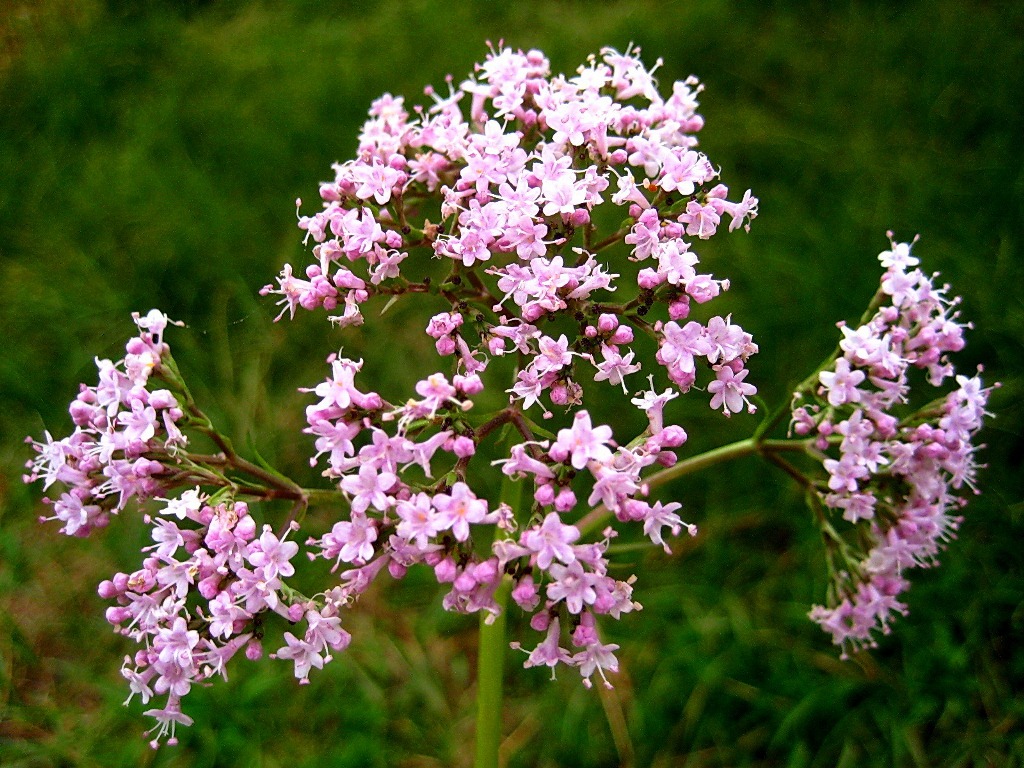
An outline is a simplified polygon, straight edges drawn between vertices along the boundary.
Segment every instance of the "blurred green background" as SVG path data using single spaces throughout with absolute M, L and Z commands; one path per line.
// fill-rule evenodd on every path
M 962 314 L 976 325 L 957 365 L 1005 384 L 992 398 L 981 488 L 940 568 L 914 574 L 909 614 L 874 652 L 845 663 L 805 613 L 825 592 L 823 557 L 799 494 L 778 474 L 751 459 L 671 489 L 702 534 L 667 556 L 655 547 L 629 552 L 620 561 L 641 573 L 637 596 L 646 608 L 606 630 L 621 646 L 622 672 L 612 693 L 586 691 L 571 671 L 550 682 L 545 672 L 509 665 L 504 753 L 510 766 L 1024 766 L 1024 513 L 1021 476 L 1024 187 L 1024 16 L 1018 3 L 898 3 L 562 2 L 130 2 L 126 0 L 8 0 L 0 11 L 0 756 L 2 766 L 462 766 L 471 762 L 474 621 L 441 612 L 438 589 L 424 576 L 374 590 L 347 621 L 355 639 L 351 649 L 300 689 L 286 663 L 236 661 L 231 682 L 192 692 L 186 707 L 196 720 L 176 748 L 147 749 L 139 703 L 126 708 L 118 661 L 131 647 L 108 630 L 94 585 L 117 569 L 131 569 L 145 541 L 129 515 L 87 542 L 69 541 L 37 523 L 39 490 L 21 485 L 25 435 L 69 430 L 65 408 L 80 381 L 95 381 L 94 356 L 119 358 L 133 311 L 158 307 L 189 325 L 169 336 L 198 396 L 227 432 L 310 484 L 308 439 L 296 439 L 306 398 L 295 390 L 325 376 L 323 357 L 340 345 L 361 357 L 365 338 L 330 331 L 319 316 L 272 326 L 273 304 L 255 294 L 287 262 L 306 264 L 292 208 L 296 196 L 312 201 L 332 162 L 350 157 L 369 102 L 385 90 L 419 103 L 424 85 L 466 75 L 489 39 L 548 53 L 555 71 L 570 71 L 601 46 L 641 45 L 648 64 L 662 56 L 661 87 L 692 73 L 704 80 L 702 147 L 735 190 L 753 189 L 763 202 L 751 233 L 719 237 L 696 250 L 734 289 L 720 302 L 761 344 L 750 377 L 773 405 L 835 345 L 835 321 L 856 318 L 875 288 L 887 228 L 905 240 L 922 233 L 916 253 L 964 296 Z M 367 374 L 391 387 L 429 369 L 432 354 L 404 348 L 406 323 L 421 344 L 421 319 L 398 314 L 371 329 L 397 351 L 392 358 L 368 354 Z M 748 435 L 753 419 L 720 419 L 703 407 L 688 425 L 692 453 Z

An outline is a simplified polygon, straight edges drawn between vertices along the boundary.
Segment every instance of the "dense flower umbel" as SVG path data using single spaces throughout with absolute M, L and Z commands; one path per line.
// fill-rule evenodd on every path
M 280 295 L 281 315 L 324 307 L 337 326 L 361 325 L 364 305 L 377 297 L 420 293 L 423 305 L 437 307 L 425 329 L 447 369 L 425 377 L 406 401 L 394 404 L 355 383 L 363 361 L 332 355 L 330 377 L 310 391 L 320 399 L 307 409 L 308 432 L 316 438 L 317 459 L 351 501 L 351 515 L 308 544 L 339 569 L 345 598 L 355 598 L 385 568 L 394 575 L 425 562 L 450 589 L 444 605 L 453 611 L 500 611 L 493 594 L 506 574 L 513 580 L 513 597 L 553 649 L 545 658 L 577 667 L 586 680 L 616 666 L 612 647 L 601 644 L 593 617 L 633 611 L 632 581 L 611 578 L 605 553 L 613 528 L 599 542 L 583 543 L 574 520 L 600 504 L 622 521 L 635 521 L 659 545 L 686 526 L 676 513 L 681 504 L 648 503 L 645 470 L 673 464 L 687 433 L 662 418 L 666 401 L 704 381 L 713 407 L 729 415 L 752 407 L 745 363 L 758 347 L 730 317 L 688 320 L 692 307 L 715 299 L 729 284 L 702 270 L 692 243 L 712 236 L 725 216 L 731 230 L 748 224 L 758 209 L 749 191 L 734 203 L 709 159 L 694 149 L 702 120 L 696 113 L 697 81 L 677 82 L 666 99 L 634 51 L 605 50 L 570 77 L 552 76 L 542 53 L 494 50 L 461 87 L 426 108 L 406 109 L 403 99 L 386 95 L 373 104 L 354 160 L 335 165 L 335 179 L 321 185 L 322 211 L 299 218 L 316 258 L 301 280 L 289 264 L 265 293 Z M 583 406 L 588 382 L 605 382 L 626 394 L 644 364 L 633 347 L 637 333 L 651 336 L 674 389 L 642 392 L 632 401 L 649 414 L 650 427 L 634 440 L 620 441 Z M 500 465 L 505 477 L 530 484 L 533 499 L 518 513 L 478 494 L 474 469 L 490 462 Z M 475 396 L 493 384 L 487 371 L 494 358 L 508 355 L 517 359 L 515 381 L 497 384 L 509 394 L 509 407 L 477 419 L 470 418 Z M 554 409 L 568 409 L 572 423 L 546 439 L 531 412 L 550 419 Z M 423 279 L 424 262 L 439 259 L 451 266 L 444 281 Z M 501 450 L 497 445 L 498 427 L 514 429 L 523 440 Z M 560 650 L 558 627 L 565 628 L 577 652 Z M 598 220 L 626 221 L 618 231 L 600 231 Z M 489 551 L 474 544 L 494 539 Z M 474 534 L 481 525 L 498 532 Z
M 816 386 L 794 397 L 793 431 L 801 435 L 815 435 L 829 479 L 818 495 L 827 509 L 840 514 L 859 534 L 851 544 L 837 535 L 830 522 L 824 519 L 832 580 L 829 607 L 815 606 L 810 615 L 847 651 L 873 645 L 872 631 L 888 632 L 893 615 L 906 613 L 906 605 L 897 598 L 910 585 L 905 576 L 907 569 L 933 565 L 944 542 L 954 535 L 961 519 L 956 513 L 967 501 L 959 493 L 965 486 L 973 490 L 976 469 L 974 437 L 981 427 L 990 390 L 983 387 L 980 377 L 957 375 L 948 355 L 963 348 L 963 324 L 958 321 L 957 300 L 946 297 L 948 286 L 937 286 L 919 269 L 907 243 L 894 244 L 878 256 L 885 270 L 875 304 L 877 308 L 857 329 L 841 324 L 840 354 L 817 375 Z M 919 389 L 938 388 L 955 376 L 956 389 L 910 414 L 901 416 Z

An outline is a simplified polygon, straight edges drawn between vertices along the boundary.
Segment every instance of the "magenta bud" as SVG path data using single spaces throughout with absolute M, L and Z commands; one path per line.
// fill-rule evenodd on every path
M 250 516 L 246 516 L 237 521 L 233 529 L 236 536 L 248 542 L 255 537 L 256 531 L 256 525 L 254 519 Z
M 388 570 L 391 577 L 397 580 L 404 578 L 407 572 L 408 568 L 397 561 L 392 559 L 388 563 Z
M 656 461 L 659 465 L 667 468 L 674 466 L 677 462 L 678 458 L 675 453 L 668 451 L 660 451 L 656 457 Z
M 649 268 L 643 268 L 638 274 L 637 278 L 638 286 L 643 289 L 648 290 L 654 289 L 664 281 L 664 277 L 653 269 Z
M 614 607 L 616 600 L 612 593 L 609 591 L 602 591 L 598 596 L 593 605 L 593 611 L 604 614 L 609 612 Z
M 214 599 L 220 591 L 219 585 L 221 580 L 221 575 L 216 573 L 208 577 L 199 581 L 197 586 L 199 592 L 202 597 L 208 600 Z
M 659 441 L 663 447 L 674 448 L 683 445 L 687 439 L 687 434 L 683 428 L 677 425 L 667 425 L 659 434 Z
M 613 332 L 617 328 L 619 327 L 619 320 L 616 315 L 609 313 L 604 313 L 599 316 L 597 327 L 601 333 L 606 334 Z
M 511 594 L 514 601 L 524 610 L 531 610 L 537 605 L 538 599 L 538 591 L 536 586 L 530 576 L 526 576 L 518 582 Z
M 634 499 L 629 499 L 621 505 L 622 515 L 618 518 L 623 521 L 639 521 L 645 519 L 650 508 L 646 502 Z
M 620 325 L 615 331 L 610 340 L 611 343 L 616 345 L 621 344 L 628 344 L 632 342 L 634 338 L 634 334 L 632 328 L 627 325 Z
M 126 353 L 134 355 L 139 355 L 149 350 L 149 346 L 141 337 L 133 337 L 126 343 Z
M 129 610 L 123 607 L 110 607 L 105 612 L 105 619 L 112 625 L 118 625 L 129 619 L 131 615 Z
M 545 310 L 536 304 L 528 304 L 522 308 L 522 316 L 525 321 L 531 323 L 537 320 L 545 314 Z
M 581 623 L 573 633 L 572 638 L 574 644 L 578 647 L 582 647 L 599 642 L 595 627 Z
M 450 557 L 446 557 L 434 566 L 435 577 L 439 583 L 450 583 L 454 581 L 457 570 L 455 562 Z
M 460 458 L 465 458 L 474 455 L 476 450 L 476 446 L 474 442 L 471 438 L 464 436 L 458 436 L 453 442 L 453 453 Z
M 72 418 L 73 423 L 77 426 L 87 426 L 91 420 L 96 411 L 94 406 L 75 400 L 69 405 L 69 412 Z
M 665 224 L 662 231 L 665 237 L 669 239 L 681 238 L 684 233 L 684 227 L 677 222 L 672 222 L 670 221 Z
M 569 455 L 569 451 L 563 446 L 557 443 L 555 443 L 549 450 L 549 456 L 556 462 L 564 463 Z
M 555 499 L 555 508 L 559 513 L 569 511 L 575 507 L 577 500 L 575 494 L 568 486 L 559 491 Z
M 435 342 L 435 346 L 437 353 L 441 356 L 448 356 L 453 354 L 456 349 L 456 343 L 451 336 L 446 336 L 439 339 Z
M 493 558 L 490 558 L 478 564 L 473 569 L 473 575 L 478 584 L 489 584 L 495 582 L 498 577 L 497 561 Z
M 579 209 L 575 209 L 569 217 L 569 223 L 575 227 L 581 227 L 587 225 L 590 221 L 590 215 L 588 210 L 584 208 Z
M 253 637 L 247 644 L 245 650 L 245 655 L 248 660 L 255 661 L 262 657 L 263 653 L 262 643 Z
M 671 302 L 668 308 L 670 320 L 681 320 L 689 316 L 690 309 L 688 301 L 681 300 Z
M 110 599 L 116 596 L 120 593 L 114 585 L 112 581 L 108 580 L 103 580 L 98 586 L 97 590 L 100 597 L 104 599 Z
M 456 374 L 453 378 L 453 386 L 461 393 L 468 396 L 473 396 L 483 391 L 484 385 L 479 375 L 474 373 L 466 376 Z
M 897 418 L 889 414 L 880 414 L 873 416 L 878 431 L 881 437 L 886 439 L 890 438 L 896 434 L 896 429 L 899 423 Z
M 544 506 L 549 506 L 554 503 L 555 493 L 552 484 L 544 484 L 538 486 L 534 493 L 534 497 L 537 502 Z
M 538 632 L 542 632 L 546 631 L 550 623 L 551 617 L 547 611 L 541 611 L 531 617 L 530 624 L 531 628 Z

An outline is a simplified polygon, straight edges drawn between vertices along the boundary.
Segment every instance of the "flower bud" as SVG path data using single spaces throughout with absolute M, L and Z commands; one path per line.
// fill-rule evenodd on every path
M 459 393 L 468 396 L 473 396 L 483 391 L 484 385 L 479 375 L 474 373 L 465 376 L 457 374 L 453 377 L 453 385 Z
M 450 557 L 446 557 L 434 566 L 435 577 L 439 583 L 449 583 L 453 582 L 456 576 L 457 569 L 454 560 Z
M 466 458 L 475 454 L 476 448 L 475 442 L 471 438 L 464 436 L 458 436 L 453 442 L 452 452 L 459 458 Z
M 104 580 L 99 585 L 97 591 L 100 597 L 104 599 L 111 599 L 115 597 L 120 593 L 114 585 L 112 581 L 108 580 Z
M 575 227 L 582 227 L 587 225 L 590 221 L 590 215 L 586 208 L 578 208 L 571 213 L 569 217 L 569 223 Z
M 571 510 L 575 507 L 577 500 L 575 495 L 571 488 L 564 486 L 558 493 L 554 501 L 556 511 L 561 512 L 567 512 Z
M 690 309 L 688 301 L 684 300 L 679 300 L 670 303 L 668 309 L 670 319 L 676 321 L 684 319 L 689 315 Z
M 456 349 L 456 343 L 451 336 L 445 336 L 435 341 L 435 346 L 437 353 L 441 356 L 448 356 L 453 354 Z
M 111 607 L 105 610 L 105 617 L 108 623 L 112 625 L 118 625 L 126 621 L 131 618 L 131 612 L 126 607 Z
M 538 632 L 542 632 L 546 631 L 551 621 L 551 615 L 545 610 L 537 613 L 531 618 L 530 623 L 531 628 Z
M 245 657 L 250 661 L 257 661 L 262 657 L 263 653 L 262 643 L 254 637 L 247 644 L 245 650 Z
M 626 344 L 632 343 L 634 339 L 633 329 L 629 326 L 623 324 L 618 327 L 610 339 L 610 342 L 615 345 Z
M 597 327 L 601 333 L 606 334 L 613 332 L 619 325 L 619 320 L 616 315 L 609 313 L 604 313 L 599 316 Z
M 549 506 L 554 503 L 555 495 L 553 486 L 549 483 L 539 485 L 534 492 L 534 497 L 537 502 L 538 503 L 544 506 Z
M 511 594 L 512 598 L 520 608 L 526 611 L 532 610 L 538 604 L 539 600 L 538 590 L 531 577 L 528 575 L 519 580 Z

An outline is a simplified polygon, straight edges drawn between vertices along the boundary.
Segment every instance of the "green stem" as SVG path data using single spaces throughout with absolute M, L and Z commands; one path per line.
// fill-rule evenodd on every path
M 706 452 L 679 462 L 646 478 L 643 482 L 652 489 L 663 484 L 725 462 L 756 454 L 768 457 L 779 453 L 788 452 L 806 453 L 811 448 L 809 441 L 777 439 L 767 440 L 754 436 Z M 602 525 L 610 513 L 604 505 L 600 505 L 583 517 L 575 526 L 585 535 Z
M 489 613 L 481 611 L 477 669 L 477 691 L 476 742 L 474 768 L 498 768 L 503 719 L 503 663 L 507 645 L 506 634 L 506 608 L 512 587 L 512 578 L 505 574 L 493 597 L 500 613 L 488 624 Z M 523 484 L 505 475 L 501 483 L 500 500 L 518 514 L 521 510 Z M 523 417 L 517 408 L 505 411 L 508 415 L 502 442 L 510 446 L 515 442 L 517 431 L 513 426 Z
M 477 699 L 475 768 L 499 768 L 499 749 L 502 737 L 503 711 L 503 666 L 506 642 L 506 618 L 505 611 L 511 589 L 512 579 L 506 574 L 495 593 L 494 598 L 501 612 L 488 624 L 489 613 L 481 611 L 477 671 Z

